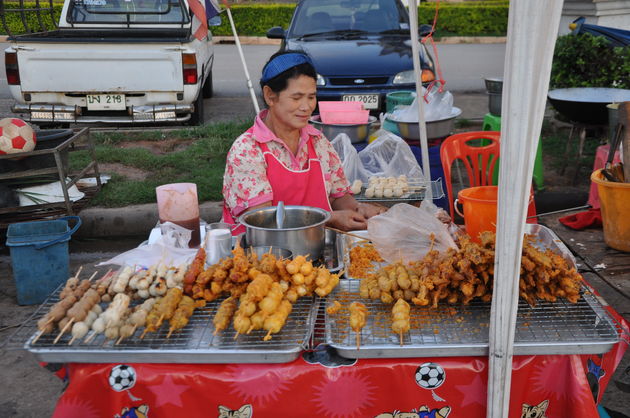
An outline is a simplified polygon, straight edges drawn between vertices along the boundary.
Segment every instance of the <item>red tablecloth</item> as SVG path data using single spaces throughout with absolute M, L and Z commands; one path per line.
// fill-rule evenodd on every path
M 285 364 L 126 364 L 68 364 L 65 369 L 70 383 L 56 406 L 55 417 L 204 417 L 396 417 L 401 418 L 484 417 L 486 413 L 486 396 L 488 365 L 487 357 L 437 357 L 402 359 L 346 360 L 328 356 L 332 350 L 321 346 L 317 351 L 304 354 L 295 361 Z M 596 406 L 628 345 L 627 341 L 621 341 L 605 355 L 556 355 L 518 356 L 514 358 L 511 394 L 510 417 L 518 417 L 526 410 L 538 417 L 597 417 Z M 419 382 L 428 376 L 435 376 L 433 390 L 422 387 Z M 628 324 L 622 321 L 623 326 L 628 332 Z M 402 415 L 396 412 L 416 412 Z

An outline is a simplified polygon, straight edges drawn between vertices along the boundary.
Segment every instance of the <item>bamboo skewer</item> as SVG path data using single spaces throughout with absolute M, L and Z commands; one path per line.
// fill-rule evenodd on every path
M 400 341 L 400 345 L 402 348 L 404 344 L 403 343 L 403 334 L 401 331 L 399 334 Z
M 356 342 L 357 350 L 360 350 L 360 332 L 356 332 Z
M 68 345 L 72 345 L 77 338 L 78 337 L 74 337 L 74 335 L 68 343 Z
M 35 344 L 44 333 L 46 331 L 42 330 L 41 330 L 34 339 L 33 338 L 32 344 Z
M 357 238 L 363 241 L 369 241 L 369 239 L 367 239 L 364 237 L 357 234 L 353 234 L 353 233 L 337 229 L 332 227 L 326 226 L 325 228 L 332 231 L 342 234 L 347 235 L 352 237 Z
M 68 322 L 63 328 L 53 342 L 53 344 L 56 344 L 68 328 L 69 327 L 71 326 L 74 321 L 74 318 L 71 318 Z

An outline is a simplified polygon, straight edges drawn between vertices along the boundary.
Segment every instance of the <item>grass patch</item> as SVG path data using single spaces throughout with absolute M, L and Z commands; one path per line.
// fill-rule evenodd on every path
M 234 140 L 250 126 L 252 122 L 237 122 L 212 124 L 202 127 L 165 132 L 161 131 L 148 131 L 136 133 L 98 133 L 93 135 L 97 161 L 101 163 L 120 164 L 147 172 L 147 177 L 143 180 L 131 180 L 118 173 L 107 173 L 113 176 L 91 203 L 96 206 L 115 207 L 155 202 L 155 187 L 163 184 L 181 182 L 197 183 L 199 201 L 222 200 L 222 181 L 226 155 Z M 153 153 L 144 141 L 153 141 L 157 142 L 168 140 L 173 144 L 189 144 L 171 152 Z M 70 153 L 70 166 L 73 171 L 87 164 L 89 157 L 86 151 Z M 134 146 L 133 142 L 138 142 L 138 146 Z

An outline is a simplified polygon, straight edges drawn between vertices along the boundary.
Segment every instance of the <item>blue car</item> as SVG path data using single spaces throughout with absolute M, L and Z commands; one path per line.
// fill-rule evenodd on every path
M 385 111 L 385 97 L 387 93 L 402 90 L 415 91 L 415 78 L 413 68 L 408 12 L 399 0 L 301 0 L 297 6 L 287 32 L 281 27 L 273 27 L 267 33 L 267 38 L 283 40 L 280 50 L 296 50 L 308 54 L 314 62 L 317 72 L 318 100 L 347 101 L 360 101 L 373 112 Z M 421 77 L 424 86 L 435 80 L 434 62 L 424 46 L 420 44 Z M 430 26 L 422 24 L 420 32 L 421 37 L 430 31 Z

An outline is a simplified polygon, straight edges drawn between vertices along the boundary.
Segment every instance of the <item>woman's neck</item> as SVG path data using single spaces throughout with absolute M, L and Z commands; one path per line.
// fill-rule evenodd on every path
M 297 155 L 299 145 L 300 135 L 300 130 L 290 127 L 278 122 L 273 116 L 274 115 L 269 111 L 264 121 L 268 128 L 280 139 L 285 143 L 291 152 L 295 155 Z

